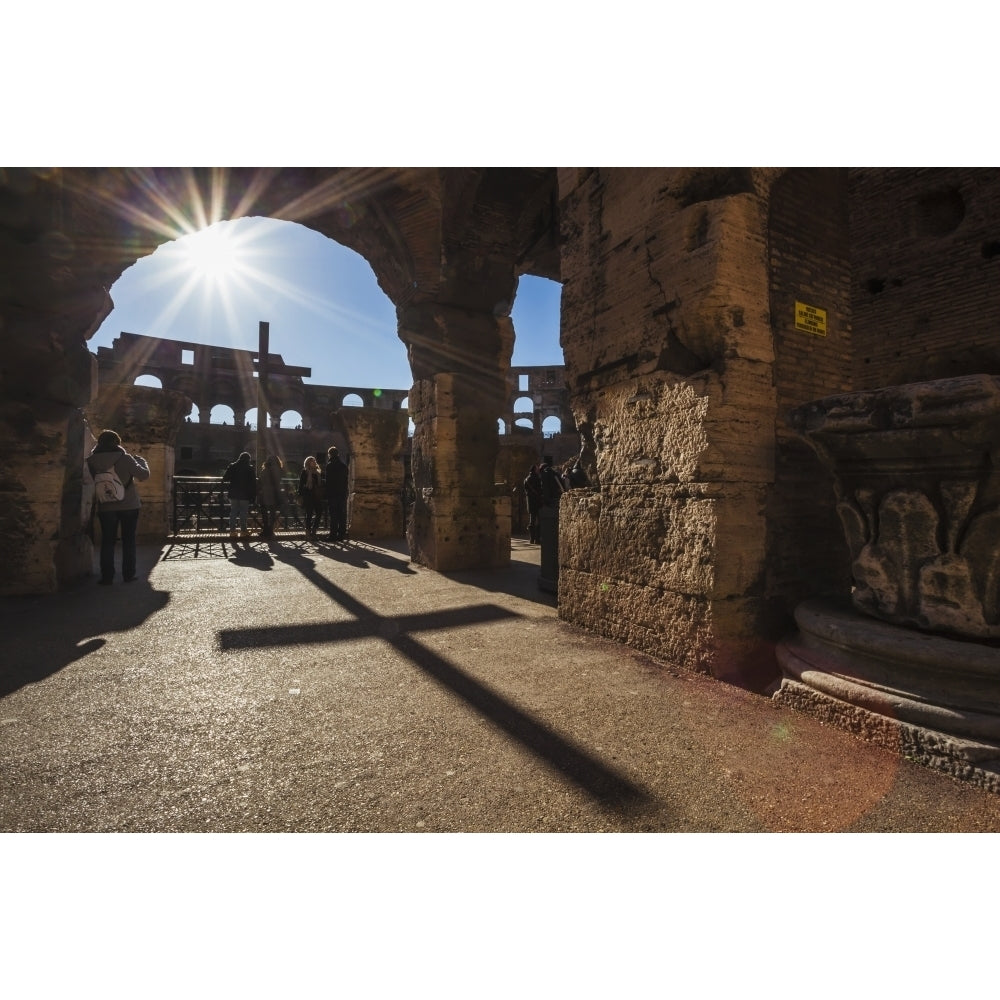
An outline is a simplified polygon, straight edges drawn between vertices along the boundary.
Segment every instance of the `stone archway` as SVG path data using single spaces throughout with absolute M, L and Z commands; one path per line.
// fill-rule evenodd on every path
M 400 337 L 407 346 L 414 383 L 409 412 L 414 421 L 414 482 L 418 497 L 410 538 L 413 558 L 439 570 L 505 564 L 509 559 L 509 521 L 493 498 L 496 436 L 512 342 L 509 314 L 518 272 L 554 259 L 554 171 L 518 169 L 87 169 L 3 171 L 0 259 L 11 280 L 0 291 L 7 363 L 0 378 L 6 446 L 0 452 L 7 473 L 3 490 L 9 515 L 0 535 L 7 573 L 2 592 L 19 593 L 53 590 L 66 575 L 55 570 L 57 548 L 79 542 L 80 526 L 57 512 L 72 509 L 73 475 L 84 449 L 83 410 L 94 393 L 94 360 L 85 343 L 112 307 L 107 290 L 126 267 L 178 233 L 177 218 L 220 220 L 254 214 L 301 223 L 363 255 L 397 310 Z M 483 424 L 494 430 L 484 439 Z

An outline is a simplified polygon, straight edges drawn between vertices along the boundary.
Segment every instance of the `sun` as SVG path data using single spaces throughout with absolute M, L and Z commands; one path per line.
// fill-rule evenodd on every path
M 179 261 L 191 275 L 213 284 L 224 284 L 241 275 L 246 267 L 239 238 L 234 234 L 231 224 L 218 223 L 210 227 L 177 240 L 175 246 Z

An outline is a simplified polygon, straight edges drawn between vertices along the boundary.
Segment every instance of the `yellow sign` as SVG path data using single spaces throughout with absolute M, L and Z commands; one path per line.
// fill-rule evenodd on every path
M 795 301 L 795 329 L 801 331 L 824 337 L 827 335 L 827 314 L 826 310 Z

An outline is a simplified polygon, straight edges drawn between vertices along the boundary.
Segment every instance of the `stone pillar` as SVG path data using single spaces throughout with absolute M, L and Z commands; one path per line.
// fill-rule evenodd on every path
M 409 415 L 416 425 L 412 445 L 412 470 L 416 500 L 407 533 L 412 560 L 440 571 L 510 565 L 510 496 L 494 484 L 499 446 L 497 428 L 506 397 L 506 376 L 514 336 L 509 317 L 463 311 L 436 304 L 400 310 L 400 337 L 407 343 L 415 381 L 409 397 Z
M 775 402 L 766 233 L 766 200 L 754 177 L 744 172 L 624 169 L 560 175 L 560 216 L 563 232 L 561 337 L 590 488 L 571 491 L 561 502 L 558 584 L 559 616 L 676 665 L 761 690 L 778 677 L 772 643 L 762 636 L 761 621 L 766 610 L 765 577 L 766 498 L 774 477 Z
M 104 283 L 95 274 L 94 241 L 77 238 L 74 215 L 52 170 L 0 170 L 0 340 L 3 362 L 0 366 L 0 595 L 50 593 L 88 571 L 92 549 L 81 522 L 82 456 L 88 441 L 81 408 L 89 401 L 96 385 L 96 362 L 84 342 L 113 307 Z
M 337 415 L 347 437 L 350 463 L 348 520 L 350 537 L 356 539 L 398 538 L 403 536 L 402 493 L 404 482 L 403 458 L 407 435 L 407 415 L 402 411 L 377 410 L 367 407 L 346 407 Z

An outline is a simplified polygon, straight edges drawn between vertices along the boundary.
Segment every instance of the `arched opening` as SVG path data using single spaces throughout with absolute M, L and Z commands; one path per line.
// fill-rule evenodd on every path
M 256 402 L 256 355 L 261 321 L 269 326 L 269 352 L 288 366 L 311 369 L 301 380 L 308 386 L 373 386 L 401 389 L 413 384 L 405 347 L 397 334 L 396 308 L 379 286 L 371 266 L 359 253 L 303 225 L 271 218 L 247 216 L 213 225 L 164 244 L 126 269 L 109 289 L 115 306 L 88 342 L 91 352 L 111 347 L 123 331 L 134 331 L 142 336 L 246 352 L 246 369 L 234 373 L 247 410 Z M 190 376 L 195 350 L 187 346 L 176 355 Z
M 142 386 L 160 389 L 163 388 L 161 379 L 154 375 L 148 374 L 144 374 L 136 377 L 134 384 L 137 386 Z
M 256 419 L 261 448 L 271 439 L 261 431 L 285 405 L 305 414 L 312 437 L 350 440 L 391 426 L 401 439 L 406 417 L 370 412 L 374 384 L 400 399 L 399 385 L 413 385 L 421 393 L 413 469 L 419 487 L 435 470 L 421 460 L 441 442 L 449 457 L 444 478 L 460 502 L 459 518 L 473 525 L 481 496 L 492 493 L 495 438 L 483 424 L 502 413 L 504 366 L 513 342 L 509 316 L 519 265 L 558 274 L 558 246 L 554 243 L 555 170 L 347 168 L 176 168 L 21 171 L 0 184 L 30 211 L 33 246 L 31 310 L 22 326 L 25 342 L 44 335 L 47 281 L 65 288 L 65 307 L 73 314 L 60 324 L 57 342 L 69 364 L 85 345 L 102 350 L 101 337 L 116 343 L 127 328 L 150 340 L 174 340 L 176 359 L 149 355 L 150 368 L 171 391 L 131 397 L 148 405 L 152 436 L 166 448 L 174 447 L 170 426 L 195 439 L 194 461 L 202 462 L 254 438 L 244 432 L 250 388 L 259 386 L 264 401 Z M 274 227 L 296 229 L 297 221 L 316 228 L 316 241 L 341 240 L 368 259 L 400 311 L 388 305 L 385 331 L 400 360 L 410 350 L 420 377 L 386 378 L 386 351 L 364 344 L 364 354 L 378 366 L 378 380 L 345 374 L 345 351 L 323 350 L 337 361 L 337 374 L 326 381 L 330 399 L 326 407 L 306 405 L 298 385 L 282 383 L 282 373 L 299 363 L 301 379 L 317 379 L 312 356 L 297 357 L 279 344 L 279 333 L 302 325 L 274 313 L 274 306 L 300 305 L 321 314 L 323 331 L 308 340 L 335 340 L 347 324 L 311 295 L 275 276 L 256 241 L 208 238 L 203 232 L 247 225 L 268 226 L 270 214 L 295 222 L 273 222 Z M 428 503 L 418 509 L 415 556 L 440 568 L 507 561 L 503 552 L 490 544 L 468 550 L 443 532 Z M 92 422 L 114 412 L 132 378 L 105 364 L 96 394 L 88 393 L 87 364 L 79 363 L 71 374 L 81 385 L 59 386 L 58 402 L 89 399 Z M 157 244 L 178 250 L 169 264 L 176 282 L 146 281 L 141 304 L 163 327 L 121 319 L 129 297 L 123 285 L 141 278 L 144 263 L 165 258 Z M 480 243 L 443 256 L 441 222 L 453 220 Z M 481 438 L 485 428 L 488 445 L 455 464 L 450 458 L 468 434 Z M 270 325 L 270 350 L 277 372 L 257 354 L 256 333 L 264 322 Z M 448 385 L 439 375 L 451 377 L 461 394 L 475 383 L 465 405 L 451 412 Z M 359 393 L 365 411 L 338 411 L 347 386 Z M 504 514 L 487 512 L 487 533 L 505 536 Z M 215 348 L 243 353 L 237 365 L 216 365 Z M 202 311 L 206 334 L 182 316 L 187 307 Z M 196 429 L 181 424 L 195 399 L 202 419 Z M 25 398 L 46 399 L 47 382 L 25 387 Z M 182 390 L 176 380 L 176 367 L 183 366 L 190 382 Z M 200 241 L 199 252 L 180 252 L 180 243 Z M 74 469 L 77 437 L 64 449 Z M 66 541 L 76 526 L 67 522 L 58 537 Z M 159 284 L 161 306 L 155 309 L 153 294 Z M 449 367 L 453 346 L 461 363 Z M 329 271 L 324 268 L 322 286 L 330 288 Z M 160 244 L 183 231 L 189 237 Z M 67 479 L 63 491 L 77 488 Z
M 413 419 L 408 417 L 408 427 L 407 434 L 408 438 L 412 438 L 415 432 L 415 425 Z M 409 397 L 407 396 L 400 401 L 399 408 L 408 411 L 409 407 Z
M 215 425 L 223 425 L 234 426 L 235 420 L 235 414 L 232 407 L 224 404 L 218 404 L 213 406 L 210 412 L 209 423 Z
M 507 434 L 507 422 L 502 418 L 498 418 L 498 434 L 502 436 Z
M 514 407 L 514 411 L 516 415 L 534 414 L 534 401 L 531 397 L 523 396 L 515 400 Z
M 216 474 L 215 453 L 229 454 L 232 444 L 222 427 L 257 433 L 261 425 L 259 363 L 261 324 L 267 323 L 270 397 L 266 428 L 301 433 L 309 450 L 325 442 L 318 429 L 328 427 L 329 413 L 348 386 L 408 389 L 413 382 L 404 343 L 398 338 L 395 306 L 379 286 L 370 264 L 361 254 L 304 225 L 263 217 L 244 217 L 216 224 L 164 244 L 125 270 L 110 289 L 114 307 L 87 345 L 98 356 L 99 390 L 130 369 L 123 356 L 141 370 L 153 360 L 164 372 L 173 368 L 195 406 L 179 432 L 177 454 L 190 454 L 204 475 Z M 362 406 L 369 393 L 363 388 L 343 401 L 345 406 Z M 416 428 L 411 419 L 407 431 L 412 438 Z M 202 411 L 209 423 L 199 422 Z
M 562 429 L 562 422 L 557 416 L 547 416 L 542 423 L 542 432 L 544 437 L 549 437 L 553 435 L 561 433 Z
M 356 393 L 351 393 L 343 397 L 342 406 L 364 406 L 364 402 L 361 396 Z

